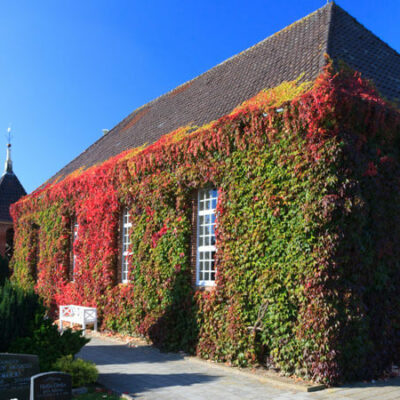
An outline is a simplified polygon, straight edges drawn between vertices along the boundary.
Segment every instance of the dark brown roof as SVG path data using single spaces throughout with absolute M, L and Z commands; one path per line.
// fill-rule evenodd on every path
M 333 5 L 331 12 L 332 16 L 329 36 L 327 53 L 335 60 L 342 60 L 349 65 L 363 74 L 363 76 L 373 81 L 377 88 L 384 97 L 400 105 L 400 54 L 359 23 L 350 15 L 337 5 Z
M 87 168 L 118 154 L 127 149 L 154 142 L 164 134 L 186 125 L 203 125 L 228 113 L 238 105 L 264 89 L 276 86 L 284 81 L 294 80 L 304 73 L 303 80 L 315 80 L 325 63 L 325 53 L 335 60 L 341 59 L 373 80 L 383 95 L 394 101 L 400 99 L 400 55 L 365 28 L 337 5 L 330 3 L 320 9 L 252 47 L 220 64 L 192 80 L 136 110 L 57 173 L 50 181 L 68 174 L 81 167 Z
M 0 222 L 12 222 L 9 210 L 11 204 L 19 200 L 22 196 L 26 195 L 25 190 L 15 174 L 12 172 L 5 172 L 0 179 Z

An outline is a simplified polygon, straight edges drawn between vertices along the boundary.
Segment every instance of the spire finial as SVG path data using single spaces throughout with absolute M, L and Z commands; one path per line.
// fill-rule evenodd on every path
M 5 164 L 4 174 L 9 173 L 13 173 L 11 155 L 11 124 L 10 124 L 7 130 L 7 154 Z
M 11 145 L 11 123 L 10 123 L 7 129 L 7 143 Z

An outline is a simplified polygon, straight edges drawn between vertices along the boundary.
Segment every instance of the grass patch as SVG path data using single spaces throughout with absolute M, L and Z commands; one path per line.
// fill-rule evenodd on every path
M 88 393 L 75 396 L 73 396 L 73 400 L 122 400 L 122 397 L 119 396 L 114 394 L 110 391 L 106 389 L 98 387 L 89 387 L 88 392 Z

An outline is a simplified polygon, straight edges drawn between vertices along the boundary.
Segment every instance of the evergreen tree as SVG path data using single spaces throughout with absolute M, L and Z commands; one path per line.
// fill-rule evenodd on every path
M 7 279 L 0 288 L 0 351 L 7 351 L 10 344 L 15 338 L 20 337 L 29 336 L 33 328 L 33 322 L 37 313 L 43 312 L 43 307 L 40 302 L 38 296 L 32 291 L 26 291 L 16 285 L 13 284 Z
M 0 256 L 0 286 L 2 286 L 7 278 L 9 278 L 10 274 L 9 265 L 8 259 L 4 257 Z

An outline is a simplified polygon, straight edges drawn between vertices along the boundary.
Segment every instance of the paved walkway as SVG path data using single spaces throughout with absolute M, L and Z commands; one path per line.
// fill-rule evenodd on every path
M 90 343 L 83 348 L 78 356 L 96 363 L 100 372 L 99 381 L 107 387 L 121 393 L 129 393 L 134 399 L 181 400 L 216 400 L 220 399 L 239 400 L 267 399 L 274 400 L 363 400 L 371 399 L 378 400 L 400 400 L 400 378 L 392 379 L 384 383 L 355 385 L 334 389 L 329 389 L 312 393 L 307 393 L 290 390 L 284 390 L 274 387 L 255 377 L 212 364 L 185 358 L 181 355 L 176 353 L 160 353 L 157 349 L 147 346 L 130 347 L 120 342 L 106 338 L 93 337 Z

